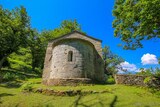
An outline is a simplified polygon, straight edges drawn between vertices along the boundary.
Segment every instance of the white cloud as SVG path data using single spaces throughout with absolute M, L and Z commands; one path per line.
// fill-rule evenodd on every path
M 148 54 L 144 54 L 141 58 L 141 62 L 143 65 L 152 64 L 158 64 L 158 58 L 157 60 L 156 55 L 147 53 Z
M 134 71 L 136 72 L 139 73 L 137 72 L 142 72 L 142 69 L 138 69 Z M 143 71 L 146 71 L 146 69 L 145 67 Z
M 136 72 L 137 70 L 137 68 L 135 64 L 130 64 L 130 63 L 126 61 L 121 63 L 120 64 L 120 65 L 124 71 L 125 70 L 131 72 Z M 123 70 L 119 70 L 120 74 L 122 71 Z

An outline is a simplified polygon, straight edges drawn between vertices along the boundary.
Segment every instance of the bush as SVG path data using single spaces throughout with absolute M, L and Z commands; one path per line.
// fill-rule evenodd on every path
M 29 48 L 24 48 L 20 47 L 20 48 L 16 53 L 12 53 L 8 58 L 8 61 L 10 65 L 10 69 L 11 68 L 18 70 L 27 71 L 32 71 L 32 66 L 31 65 L 32 59 L 32 55 L 30 54 L 31 52 Z
M 151 77 L 146 77 L 143 82 L 148 85 L 151 84 L 151 79 L 152 81 Z
M 115 84 L 115 78 L 114 80 L 113 76 L 109 75 L 111 76 L 108 76 L 106 83 L 109 84 Z
M 21 90 L 24 92 L 31 92 L 33 89 L 33 85 L 35 84 L 31 83 L 26 83 L 22 85 Z
M 144 80 L 144 83 L 148 86 L 146 87 L 152 88 L 158 90 L 160 90 L 160 83 L 159 79 L 154 76 L 150 77 L 146 77 Z
M 144 83 L 148 86 L 146 87 L 157 89 L 155 90 L 160 90 L 160 68 L 154 68 L 156 69 L 149 68 L 151 69 L 142 69 L 140 73 L 137 74 L 147 76 L 149 76 L 145 78 L 144 81 Z
M 31 65 L 29 65 L 22 61 L 16 60 L 15 60 L 8 58 L 10 63 L 10 67 L 14 69 L 25 71 L 32 71 L 32 69 Z
M 4 82 L 16 80 L 25 80 L 26 79 L 26 75 L 23 74 L 18 71 L 8 69 L 8 68 L 4 69 L 3 68 L 1 76 L 4 78 L 2 78 L 3 80 L 2 81 Z
M 6 81 L 11 81 L 16 79 L 17 78 L 19 77 L 15 74 L 10 72 L 8 72 L 3 75 L 3 80 Z

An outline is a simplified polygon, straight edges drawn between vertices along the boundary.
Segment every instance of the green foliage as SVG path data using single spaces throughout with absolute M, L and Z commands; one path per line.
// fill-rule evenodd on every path
M 154 73 L 153 76 L 152 83 L 153 81 L 153 87 L 159 90 L 160 90 L 160 69 L 158 68 L 156 68 Z
M 5 66 L 6 68 L 7 64 L 9 68 L 15 69 L 21 71 L 33 71 L 37 74 L 42 72 L 44 61 L 46 49 L 48 42 L 53 39 L 76 30 L 81 31 L 81 27 L 80 26 L 76 20 L 65 20 L 61 23 L 59 27 L 53 30 L 48 30 L 41 32 L 43 33 L 38 33 L 36 29 L 32 29 L 30 26 L 30 21 L 25 8 L 24 7 L 16 8 L 12 10 L 3 9 L 0 5 L 0 34 L 1 32 L 0 39 L 0 69 Z M 7 62 L 4 64 L 5 60 Z
M 153 88 L 155 91 L 155 89 L 160 90 L 160 69 L 159 68 L 153 69 L 152 68 L 148 69 L 141 68 L 141 72 L 137 73 L 137 75 L 142 75 L 147 76 L 144 81 L 144 82 L 149 88 Z
M 16 53 L 12 53 L 8 58 L 9 64 L 10 62 L 10 67 L 14 69 L 25 71 L 31 71 L 32 68 L 31 63 L 32 59 L 31 61 L 32 56 L 31 56 L 29 48 L 20 48 Z
M 24 80 L 26 79 L 26 76 L 21 74 L 22 73 L 14 72 L 9 70 L 5 70 L 5 72 L 4 70 L 2 74 L 3 78 L 3 82 L 11 81 Z
M 150 84 L 152 79 L 150 78 L 152 77 L 146 77 L 144 80 L 145 85 L 146 84 Z
M 10 14 L 11 14 L 16 18 L 12 21 L 14 22 L 14 20 L 17 20 L 16 25 L 17 23 L 17 29 L 15 26 L 7 25 L 9 27 L 14 27 L 10 29 L 12 30 L 16 29 L 15 34 L 15 36 L 13 33 L 5 35 L 5 34 L 10 32 L 9 31 L 8 29 L 4 34 L 4 35 L 0 40 L 3 39 L 5 40 L 4 44 L 0 45 L 1 46 L 7 46 L 6 44 L 8 44 L 8 50 L 7 49 L 5 54 L 5 51 L 3 56 L 3 51 L 0 55 L 0 64 L 1 66 L 7 57 L 7 62 L 10 68 L 25 71 L 33 71 L 36 73 L 42 73 L 42 72 L 44 61 L 46 49 L 48 42 L 53 39 L 63 35 L 71 32 L 75 30 L 81 31 L 81 30 L 80 26 L 76 20 L 64 20 L 59 27 L 53 30 L 46 30 L 41 33 L 38 33 L 36 29 L 33 29 L 29 27 L 29 19 L 26 12 L 25 8 L 21 7 L 20 9 L 18 8 L 12 11 L 6 10 L 1 7 L 2 8 L 0 8 L 6 18 L 11 17 Z M 0 47 L 0 50 L 2 50 L 6 47 Z M 21 24 L 24 25 L 22 24 L 27 25 L 22 27 Z M 15 48 L 14 46 L 14 44 L 17 44 Z M 14 48 L 14 50 L 13 52 L 11 48 Z M 21 12 L 23 13 L 21 17 Z M 12 41 L 10 42 L 9 40 L 11 39 Z M 23 20 L 24 22 L 20 21 Z M 25 47 L 22 46 L 26 45 L 25 46 Z M 21 29 L 24 28 L 26 29 Z M 18 34 L 16 33 L 19 32 Z M 9 37 L 12 36 L 14 37 Z
M 38 68 L 42 69 L 43 67 L 44 60 L 45 54 L 45 48 L 46 50 L 45 46 L 40 37 L 40 34 L 34 29 L 35 30 L 30 30 L 30 34 L 27 40 L 29 51 L 30 49 L 31 61 L 32 71 L 35 71 L 37 74 L 36 69 L 37 68 Z
M 160 68 L 157 67 L 155 70 L 154 76 L 157 77 L 159 77 L 160 79 Z
M 102 51 L 103 53 L 103 59 L 105 63 L 105 73 L 109 75 L 115 74 L 119 71 L 117 70 L 122 68 L 118 66 L 120 63 L 124 61 L 122 58 L 115 54 L 111 52 L 110 48 L 107 46 L 105 46 Z
M 6 81 L 13 81 L 16 77 L 17 79 L 17 75 L 9 72 L 8 72 L 3 75 L 3 79 Z
M 106 83 L 109 84 L 115 84 L 115 80 L 112 75 L 109 75 L 107 78 L 107 79 Z
M 81 31 L 81 27 L 76 20 L 65 20 L 59 25 L 61 26 L 53 30 L 46 30 L 42 31 L 41 36 L 42 41 L 48 43 L 48 41 L 52 40 L 63 35 L 71 32 L 77 30 L 77 31 Z
M 149 89 L 150 87 L 150 91 L 155 91 L 153 92 L 160 91 L 160 83 L 159 79 L 156 78 L 152 76 L 153 77 L 146 77 L 144 80 L 145 85 L 146 84 Z
M 24 92 L 29 92 L 33 90 L 33 85 L 35 84 L 31 83 L 28 82 L 26 83 L 21 86 L 21 90 Z
M 140 68 L 140 72 L 137 73 L 137 75 L 152 76 L 154 72 L 154 70 L 152 68 L 148 69 Z
M 3 82 L 11 81 L 24 80 L 27 78 L 26 76 L 18 73 L 10 72 L 5 72 L 3 75 Z
M 18 47 L 26 44 L 26 40 L 28 35 L 28 30 L 30 26 L 30 23 L 29 18 L 27 14 L 26 9 L 24 7 L 16 8 L 10 11 L 11 10 L 3 9 L 0 5 L 0 34 L 1 32 L 0 39 L 0 70 L 2 66 L 2 65 L 5 60 L 11 53 L 15 52 L 20 48 Z
M 2 76 L 2 80 L 3 82 L 14 81 L 16 82 L 25 80 L 30 78 L 41 77 L 41 74 L 40 76 L 36 74 L 33 72 L 29 72 L 23 71 L 12 69 L 6 68 L 2 68 L 1 75 L 0 76 Z
M 159 12 L 160 4 L 160 0 L 116 0 L 115 3 L 113 12 L 113 16 L 115 16 L 115 18 L 113 22 L 113 27 L 115 28 L 114 32 L 114 36 L 121 38 L 122 41 L 125 42 L 124 47 L 124 49 L 135 49 L 141 47 L 142 47 L 141 41 L 144 40 L 148 40 L 152 38 L 160 38 L 160 10 Z

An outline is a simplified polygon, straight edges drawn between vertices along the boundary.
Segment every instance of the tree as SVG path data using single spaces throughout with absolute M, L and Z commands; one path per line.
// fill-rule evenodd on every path
M 43 64 L 45 52 L 45 48 L 43 42 L 41 40 L 40 36 L 36 30 L 37 29 L 32 29 L 31 31 L 30 29 L 30 33 L 29 36 L 27 40 L 27 44 L 30 50 L 30 53 L 32 57 L 32 64 L 31 62 L 32 67 L 32 71 L 35 71 L 37 73 L 35 69 L 37 66 L 37 68 L 41 68 L 41 69 L 43 68 Z
M 7 60 L 9 63 L 8 69 L 9 68 L 14 69 L 14 70 L 23 72 L 26 71 L 24 72 L 28 71 L 31 71 L 32 69 L 32 65 L 31 67 L 32 63 L 32 55 L 30 54 L 31 52 L 29 48 L 30 47 L 23 48 L 25 47 L 20 47 L 17 52 L 14 52 L 8 56 Z
M 144 40 L 149 40 L 152 38 L 160 38 L 160 9 L 160 0 L 116 0 L 115 3 L 113 12 L 113 16 L 115 16 L 115 18 L 112 24 L 115 29 L 114 32 L 114 36 L 117 37 L 121 38 L 122 41 L 126 43 L 124 45 L 123 43 L 124 49 L 131 49 L 142 48 L 143 46 L 141 41 Z
M 77 24 L 79 23 L 75 20 L 65 20 L 59 25 L 61 26 L 53 30 L 46 30 L 42 31 L 41 36 L 42 41 L 45 41 L 47 44 L 48 42 L 49 41 L 63 35 L 71 32 L 77 30 L 77 31 L 81 31 L 82 33 L 80 24 Z
M 36 73 L 41 73 L 36 71 L 43 69 L 44 60 L 45 56 L 46 48 L 49 41 L 53 39 L 63 35 L 72 31 L 73 30 L 79 30 L 80 32 L 80 25 L 78 24 L 74 24 L 77 26 L 71 27 L 71 25 L 75 25 L 72 23 L 78 23 L 74 20 L 75 21 L 70 20 L 66 20 L 61 23 L 60 27 L 57 28 L 53 30 L 46 30 L 41 33 L 37 32 L 37 30 L 35 29 L 29 28 L 28 31 L 28 35 L 25 44 L 26 45 L 24 49 L 24 47 L 20 47 L 17 51 L 10 54 L 8 60 L 11 68 L 23 71 L 34 71 Z
M 78 21 L 77 23 L 76 19 L 72 20 L 65 20 L 61 23 L 60 28 L 64 30 L 64 31 L 68 33 L 76 30 L 79 31 L 81 31 L 81 27 L 79 23 L 78 25 Z
M 104 48 L 102 50 L 103 54 L 103 58 L 105 67 L 105 74 L 112 75 L 117 73 L 119 68 L 120 69 L 122 68 L 118 65 L 122 62 L 124 62 L 124 60 L 122 58 L 115 54 L 111 52 L 110 48 L 108 46 L 104 46 Z
M 0 70 L 1 70 L 3 63 L 9 55 L 18 50 L 21 45 L 25 45 L 28 34 L 28 28 L 30 27 L 30 23 L 29 18 L 27 14 L 26 9 L 24 7 L 16 8 L 10 11 L 11 10 L 3 9 L 0 5 Z

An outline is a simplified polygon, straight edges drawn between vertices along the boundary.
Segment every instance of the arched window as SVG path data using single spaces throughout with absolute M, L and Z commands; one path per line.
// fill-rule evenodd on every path
M 73 51 L 69 51 L 68 54 L 68 61 L 71 62 L 73 61 Z

